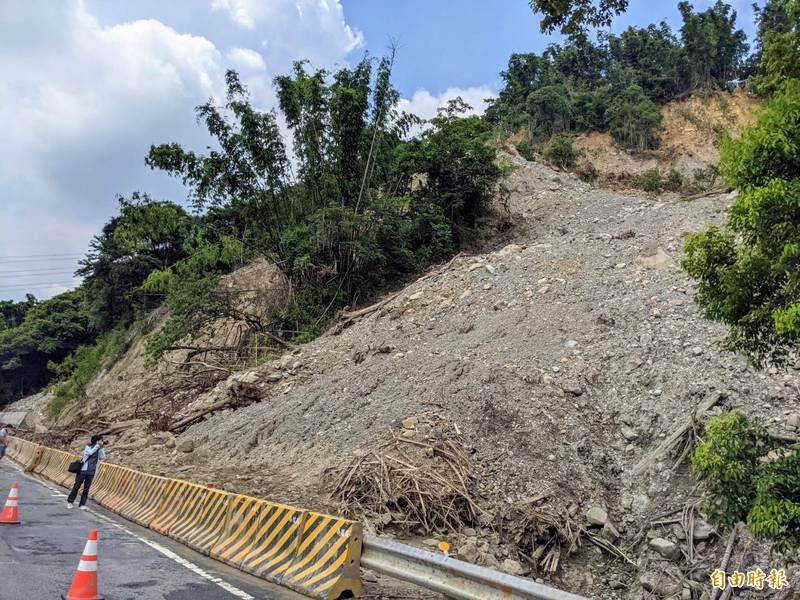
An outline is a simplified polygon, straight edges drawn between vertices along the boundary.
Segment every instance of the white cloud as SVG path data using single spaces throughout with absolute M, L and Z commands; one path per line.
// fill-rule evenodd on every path
M 151 143 L 176 142 L 201 150 L 210 141 L 196 123 L 192 108 L 210 98 L 224 97 L 224 69 L 230 66 L 239 70 L 256 106 L 266 110 L 276 105 L 271 78 L 288 70 L 294 60 L 308 58 L 324 68 L 346 60 L 348 52 L 363 43 L 363 35 L 346 25 L 340 3 L 329 0 L 215 1 L 215 7 L 227 10 L 237 23 L 255 28 L 254 38 L 269 41 L 260 51 L 241 47 L 221 49 L 210 38 L 177 31 L 154 18 L 107 25 L 99 22 L 82 0 L 12 2 L 0 0 L 0 73 L 0 127 L 4 142 L 0 149 L 0 257 L 54 253 L 84 253 L 91 238 L 116 211 L 115 194 L 142 190 L 180 202 L 186 195 L 180 183 L 145 167 L 143 159 Z M 0 269 L 0 297 L 21 297 L 20 284 Z M 60 262 L 58 275 L 35 283 L 69 282 L 76 262 Z M 51 286 L 32 290 L 44 298 L 62 288 Z
M 464 88 L 451 87 L 436 95 L 431 94 L 428 90 L 422 89 L 416 91 L 410 99 L 401 99 L 398 104 L 401 110 L 412 113 L 423 119 L 429 119 L 436 116 L 438 108 L 445 107 L 449 100 L 460 97 L 473 108 L 466 114 L 483 114 L 488 106 L 486 100 L 496 95 L 489 87 L 485 86 Z
M 296 61 L 298 45 L 305 50 L 301 57 L 308 58 L 315 66 L 329 66 L 364 44 L 363 34 L 346 23 L 340 0 L 212 0 L 212 9 L 227 12 L 230 19 L 238 26 L 264 34 L 263 44 L 269 66 L 278 65 L 282 68 L 289 66 L 288 57 Z
M 266 70 L 266 65 L 262 56 L 257 52 L 253 50 L 239 47 L 234 47 L 227 52 L 226 57 L 228 66 L 236 70 L 241 74 L 246 74 L 262 72 Z

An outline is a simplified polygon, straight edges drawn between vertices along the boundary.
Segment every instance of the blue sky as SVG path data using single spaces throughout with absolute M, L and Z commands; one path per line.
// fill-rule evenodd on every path
M 0 126 L 5 140 L 0 150 L 0 298 L 21 298 L 27 290 L 44 299 L 77 284 L 72 274 L 91 239 L 116 211 L 116 195 L 138 191 L 180 202 L 186 195 L 179 182 L 146 168 L 142 159 L 151 143 L 176 141 L 199 150 L 209 141 L 195 123 L 192 108 L 211 97 L 221 97 L 224 68 L 236 67 L 250 89 L 254 104 L 266 110 L 276 105 L 271 79 L 288 71 L 293 61 L 308 57 L 315 65 L 327 68 L 352 63 L 365 54 L 382 55 L 393 38 L 401 44 L 393 79 L 403 98 L 402 107 L 427 119 L 452 96 L 461 95 L 478 110 L 500 86 L 500 74 L 512 52 L 540 51 L 559 37 L 542 35 L 526 0 L 161 0 L 0 0 Z M 677 32 L 680 20 L 675 2 L 632 1 L 628 12 L 615 20 L 612 31 L 666 19 Z M 734 0 L 740 26 L 751 36 L 754 30 L 750 1 Z M 708 8 L 710 1 L 697 2 L 695 9 Z

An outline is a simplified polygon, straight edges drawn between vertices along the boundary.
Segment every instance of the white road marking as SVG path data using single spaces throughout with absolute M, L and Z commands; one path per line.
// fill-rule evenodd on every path
M 143 543 L 149 546 L 175 562 L 223 589 L 232 595 L 243 600 L 256 600 L 253 596 L 218 577 L 216 577 L 202 569 L 202 568 L 165 547 L 157 543 L 139 536 L 113 520 L 95 511 L 90 508 L 89 511 L 96 517 L 110 524 Z M 66 493 L 65 495 L 48 483 L 32 477 L 27 474 L 15 463 L 10 463 L 25 477 L 42 485 L 55 493 L 51 497 L 66 497 Z

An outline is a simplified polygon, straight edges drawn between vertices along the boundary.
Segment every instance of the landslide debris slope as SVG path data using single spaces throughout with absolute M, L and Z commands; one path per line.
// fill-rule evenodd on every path
M 79 426 L 94 413 L 127 426 L 108 438 L 113 462 L 320 510 L 347 511 L 378 530 L 430 545 L 447 540 L 460 558 L 538 579 L 594 598 L 700 597 L 725 550 L 728 534 L 713 532 L 693 508 L 700 496 L 685 459 L 686 445 L 703 427 L 685 427 L 699 406 L 712 407 L 699 418 L 733 407 L 765 419 L 774 432 L 796 436 L 800 418 L 797 367 L 784 372 L 758 372 L 719 346 L 725 329 L 703 319 L 692 300 L 693 287 L 678 265 L 685 234 L 723 221 L 733 196 L 725 194 L 685 201 L 673 194 L 651 196 L 600 189 L 573 176 L 509 154 L 514 169 L 505 182 L 514 227 L 491 253 L 459 256 L 386 299 L 378 309 L 279 358 L 222 379 L 203 382 L 173 398 L 158 398 L 160 371 L 147 367 L 143 339 L 135 340 L 123 358 L 93 381 L 90 401 L 58 419 Z M 344 502 L 332 492 L 353 470 L 370 462 L 383 468 L 399 458 L 412 468 L 392 471 L 408 485 L 436 482 L 465 491 L 475 506 L 465 506 L 464 497 L 443 495 L 457 507 L 443 522 L 428 505 L 429 528 L 412 522 L 404 498 L 354 496 L 352 476 Z M 141 413 L 170 401 L 181 407 L 176 419 L 245 392 L 249 406 L 215 412 L 176 437 L 166 432 L 149 432 Z M 751 565 L 786 564 L 744 533 L 731 558 L 741 571 Z M 381 579 L 375 597 L 412 597 L 409 589 L 394 591 Z M 360 490 L 385 484 L 380 474 L 363 472 Z M 462 444 L 468 466 L 453 464 L 450 442 Z M 690 544 L 683 526 L 692 515 L 696 521 Z M 797 582 L 800 572 L 789 570 L 789 579 Z M 386 447 L 402 450 L 387 457 Z
M 512 241 L 485 255 L 463 256 L 403 289 L 378 309 L 337 334 L 330 333 L 284 357 L 231 377 L 192 402 L 192 410 L 215 403 L 243 380 L 261 391 L 262 400 L 244 408 L 219 412 L 164 446 L 160 436 L 124 459 L 133 465 L 192 478 L 213 478 L 226 488 L 333 509 L 329 494 L 350 464 L 396 438 L 423 443 L 457 432 L 471 456 L 474 500 L 483 512 L 466 532 L 439 530 L 437 538 L 449 540 L 468 559 L 525 573 L 594 597 L 631 598 L 666 596 L 707 589 L 709 569 L 718 564 L 727 542 L 700 523 L 690 550 L 678 525 L 683 507 L 699 498 L 686 460 L 674 467 L 684 447 L 677 445 L 671 454 L 656 451 L 704 402 L 712 414 L 733 407 L 765 419 L 776 432 L 793 435 L 799 418 L 798 371 L 756 372 L 738 357 L 718 348 L 724 329 L 703 319 L 692 300 L 692 286 L 678 266 L 684 234 L 722 221 L 733 196 L 717 195 L 687 202 L 674 195 L 628 195 L 596 188 L 574 177 L 513 156 L 515 169 L 508 179 L 510 209 L 518 223 Z M 591 533 L 608 521 L 603 533 L 631 562 L 586 542 L 569 558 L 566 546 L 554 573 L 530 567 L 497 532 L 504 514 L 525 505 L 566 516 Z M 741 569 L 765 556 L 766 549 L 749 539 L 746 549 L 733 553 Z M 536 545 L 517 540 L 517 546 L 534 552 Z M 399 518 L 388 510 L 383 526 Z M 412 527 L 409 534 L 431 535 Z

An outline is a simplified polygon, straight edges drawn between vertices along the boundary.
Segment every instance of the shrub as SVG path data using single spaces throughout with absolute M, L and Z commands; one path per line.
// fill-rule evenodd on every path
M 661 124 L 662 116 L 658 106 L 649 99 L 639 85 L 632 85 L 627 88 L 611 102 L 606 114 L 609 122 L 609 130 L 613 138 L 620 144 L 627 149 L 640 151 L 653 148 L 657 145 L 657 131 Z
M 543 148 L 542 153 L 546 160 L 555 166 L 564 169 L 571 168 L 575 166 L 577 155 L 573 147 L 571 138 L 567 136 L 558 134 L 552 137 Z
M 56 417 L 70 402 L 82 397 L 88 384 L 97 373 L 120 358 L 125 349 L 127 336 L 127 328 L 120 326 L 99 337 L 94 344 L 80 347 L 72 354 L 59 364 L 50 363 L 48 366 L 57 378 L 63 380 L 54 387 L 54 396 L 48 405 L 48 411 L 52 417 Z
M 696 448 L 691 461 L 692 468 L 705 483 L 710 496 L 703 507 L 710 519 L 717 523 L 730 526 L 745 519 L 755 497 L 755 490 L 752 484 L 757 471 L 758 459 L 766 450 L 763 433 L 756 428 L 740 413 L 732 411 L 710 420 L 706 427 L 703 441 Z
M 534 144 L 530 140 L 526 140 L 515 144 L 515 147 L 519 154 L 524 158 L 529 161 L 535 161 L 535 153 L 536 153 Z
M 777 551 L 789 553 L 800 548 L 800 449 L 795 449 L 780 459 L 768 463 L 762 467 L 756 481 L 756 497 L 747 518 L 748 525 L 755 534 L 772 540 Z
M 660 173 L 657 169 L 652 169 L 635 178 L 635 185 L 646 192 L 658 192 L 662 190 L 663 182 Z
M 764 429 L 736 411 L 717 416 L 707 424 L 703 440 L 692 456 L 692 468 L 705 483 L 708 496 L 703 507 L 710 519 L 719 525 L 730 526 L 740 521 L 746 521 L 752 532 L 758 536 L 772 541 L 776 550 L 789 553 L 800 549 L 800 447 L 767 453 L 772 447 Z
M 676 192 L 681 190 L 683 186 L 683 178 L 681 174 L 675 169 L 671 169 L 668 174 L 667 178 L 663 183 L 663 188 L 666 190 Z
M 584 181 L 589 182 L 593 182 L 597 180 L 599 176 L 599 172 L 594 165 L 588 162 L 585 162 L 578 166 L 579 167 L 575 171 L 578 177 Z
M 715 184 L 719 174 L 718 168 L 714 165 L 711 165 L 706 168 L 699 168 L 694 170 L 692 176 L 692 180 L 688 187 L 690 192 L 703 192 L 711 189 Z

